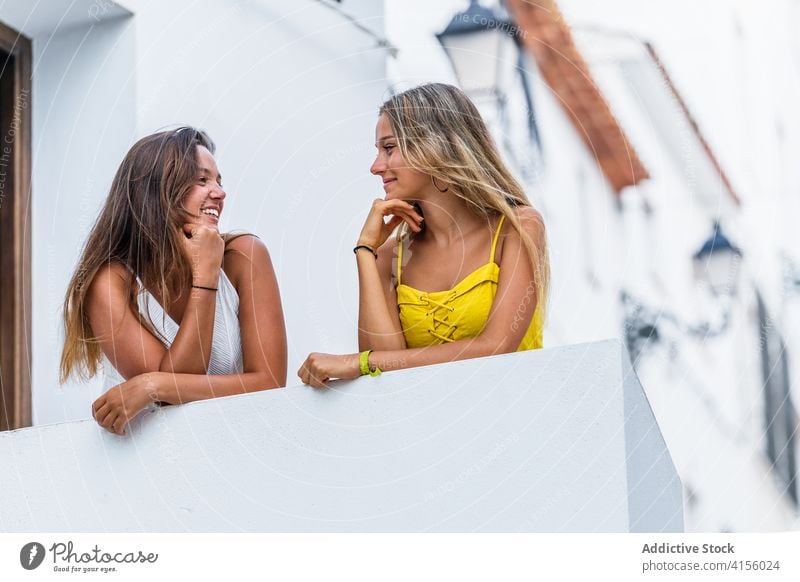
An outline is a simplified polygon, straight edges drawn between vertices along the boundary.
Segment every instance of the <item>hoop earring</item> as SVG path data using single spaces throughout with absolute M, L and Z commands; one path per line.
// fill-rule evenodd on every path
M 432 183 L 434 187 L 435 188 L 440 192 L 445 192 L 449 190 L 449 187 L 446 187 L 443 189 L 438 188 L 438 187 L 435 181 L 435 178 L 432 174 L 431 177 Z

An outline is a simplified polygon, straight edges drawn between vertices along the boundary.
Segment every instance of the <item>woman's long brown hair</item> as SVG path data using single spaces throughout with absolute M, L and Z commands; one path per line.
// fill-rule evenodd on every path
M 98 339 L 93 334 L 87 315 L 85 302 L 87 291 L 98 270 L 113 263 L 124 265 L 131 274 L 126 283 L 129 306 L 142 324 L 158 337 L 160 336 L 150 321 L 142 316 L 137 305 L 137 276 L 145 288 L 157 291 L 163 305 L 169 305 L 191 286 L 191 265 L 181 250 L 182 225 L 196 218 L 183 206 L 184 197 L 198 178 L 197 147 L 203 146 L 213 153 L 216 148 L 206 132 L 190 127 L 181 127 L 174 130 L 160 132 L 140 139 L 127 153 L 116 173 L 107 199 L 89 235 L 68 287 L 63 307 L 65 336 L 60 365 L 60 382 L 64 382 L 74 373 L 84 380 L 96 375 L 102 352 Z

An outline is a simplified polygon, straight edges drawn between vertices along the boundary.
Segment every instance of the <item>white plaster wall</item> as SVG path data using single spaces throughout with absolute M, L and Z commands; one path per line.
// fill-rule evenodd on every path
M 796 148 L 800 127 L 786 100 L 796 102 L 800 89 L 787 73 L 795 68 L 800 53 L 786 46 L 792 37 L 784 27 L 765 27 L 766 22 L 792 22 L 792 11 L 786 2 L 771 3 L 770 10 L 745 2 L 664 3 L 611 2 L 601 6 L 579 0 L 560 2 L 573 26 L 617 32 L 652 42 L 743 201 L 737 211 L 720 195 L 716 203 L 697 197 L 700 178 L 687 133 L 682 151 L 686 168 L 680 168 L 665 150 L 660 124 L 635 102 L 649 97 L 626 91 L 617 63 L 599 57 L 592 62 L 593 72 L 654 178 L 641 191 L 653 212 L 648 215 L 641 211 L 631 216 L 644 230 L 634 243 L 646 247 L 646 267 L 634 267 L 634 278 L 648 306 L 672 312 L 688 323 L 718 318 L 720 312 L 703 287 L 693 282 L 690 258 L 710 232 L 710 219 L 722 215 L 726 233 L 745 253 L 739 296 L 735 298 L 730 329 L 724 336 L 703 341 L 687 337 L 665 321 L 659 328 L 663 341 L 644 357 L 641 375 L 685 485 L 692 492 L 687 498 L 687 529 L 748 531 L 798 528 L 796 511 L 771 473 L 766 455 L 762 377 L 753 289 L 760 289 L 778 326 L 790 339 L 795 332 L 787 319 L 782 319 L 780 251 L 796 248 L 797 239 L 787 219 L 795 205 L 784 192 L 800 189 L 800 180 L 780 161 Z M 603 35 L 590 36 L 581 46 L 589 57 L 602 55 Z
M 131 19 L 123 17 L 100 23 L 94 21 L 42 33 L 32 38 L 34 65 L 32 96 L 33 105 L 32 232 L 32 264 L 33 422 L 37 424 L 88 417 L 87 403 L 91 403 L 103 383 L 99 379 L 87 384 L 72 382 L 61 387 L 58 383 L 58 365 L 62 342 L 61 309 L 67 285 L 79 253 L 117 167 L 135 135 L 136 113 L 135 101 L 136 81 L 131 68 L 135 60 L 135 41 Z
M 143 414 L 126 437 L 111 435 L 89 420 L 0 433 L 0 457 L 7 460 L 0 476 L 0 531 L 334 531 L 567 532 L 682 531 L 681 485 L 641 387 L 618 340 L 608 341 L 492 357 L 389 373 L 335 384 L 323 390 L 300 386 L 157 409 Z
M 35 2 L 4 2 L 0 10 L 3 22 L 17 31 L 32 39 L 52 36 L 71 28 L 97 24 L 130 14 L 119 2 L 115 3 L 109 0 L 71 0 L 68 4 L 58 0 L 39 0 Z

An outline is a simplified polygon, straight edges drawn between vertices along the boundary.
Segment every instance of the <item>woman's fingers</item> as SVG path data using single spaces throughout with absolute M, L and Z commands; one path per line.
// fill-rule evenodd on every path
M 112 427 L 114 421 L 120 416 L 117 410 L 113 410 L 107 414 L 100 422 L 101 427 L 102 426 L 109 431 L 113 432 Z
M 402 201 L 388 201 L 392 203 L 403 203 L 390 206 L 384 206 L 381 211 L 383 217 L 389 216 L 393 217 L 383 227 L 389 231 L 389 226 L 396 227 L 400 222 L 397 218 L 406 222 L 412 230 L 417 232 L 421 230 L 420 225 L 423 219 L 420 215 L 416 213 L 411 205 Z
M 421 225 L 423 221 L 423 217 L 418 214 L 409 204 L 408 207 L 401 207 L 396 209 L 394 213 L 396 216 L 400 216 L 408 223 L 410 227 L 416 231 L 421 230 Z
M 380 207 L 384 215 L 406 213 L 416 221 L 420 223 L 423 218 L 417 211 L 413 205 L 403 200 L 389 200 L 387 201 L 380 201 L 383 203 Z
M 124 430 L 127 423 L 127 417 L 123 415 L 119 415 L 114 421 L 111 425 L 111 429 L 110 430 L 116 434 L 120 435 L 124 435 Z
M 315 365 L 316 354 L 310 354 L 305 361 L 298 372 L 298 375 L 304 384 L 317 388 L 326 387 L 326 383 L 331 379 Z
M 186 223 L 182 225 L 182 230 L 188 239 L 195 239 L 200 244 L 208 244 L 212 245 L 217 242 L 217 239 L 222 239 L 219 231 L 212 227 L 204 224 Z
M 121 404 L 117 403 L 117 400 L 112 392 L 113 388 L 96 400 L 93 404 L 92 409 L 93 417 L 100 426 L 111 432 L 115 432 L 111 425 L 121 416 Z
M 317 379 L 313 377 L 311 384 L 312 387 L 317 388 L 322 388 L 327 387 L 326 383 L 328 379 L 326 378 L 322 380 Z
M 309 372 L 309 384 L 313 387 L 318 388 L 327 387 L 325 383 L 330 379 L 318 369 L 314 369 Z
M 308 360 L 306 360 L 301 366 L 297 374 L 298 376 L 304 384 L 309 384 L 308 374 L 307 369 L 307 364 Z
M 386 240 L 392 231 L 401 222 L 394 219 L 397 217 L 407 222 L 412 230 L 416 232 L 420 231 L 419 225 L 422 219 L 411 204 L 402 200 L 387 200 L 376 198 L 369 213 L 358 239 L 360 244 L 367 244 L 378 249 Z M 388 222 L 384 221 L 387 216 L 392 217 Z
M 146 407 L 150 399 L 145 384 L 150 380 L 151 374 L 143 374 L 113 387 L 94 402 L 93 407 L 93 416 L 98 424 L 110 432 L 120 435 L 125 434 L 125 429 L 129 422 L 142 410 Z
M 99 410 L 106 404 L 105 394 L 95 400 L 92 406 L 92 414 L 93 418 L 97 419 L 97 415 Z
M 93 417 L 99 422 L 106 417 L 106 416 L 111 410 L 111 405 L 105 403 L 93 412 Z
M 399 217 L 401 221 L 405 221 L 414 232 L 421 232 L 420 221 L 415 218 L 409 213 L 402 210 L 398 210 L 394 216 Z
M 400 223 L 404 221 L 404 218 L 398 215 L 394 215 L 385 225 L 384 229 L 389 233 L 395 229 Z
M 315 370 L 308 370 L 308 380 L 307 384 L 313 387 L 318 388 L 323 387 L 323 383 L 319 377 L 319 372 Z
M 385 217 L 391 215 L 398 215 L 407 216 L 416 223 L 420 223 L 424 218 L 418 213 L 413 205 L 403 200 L 387 200 L 377 199 L 374 203 L 373 207 L 374 211 Z

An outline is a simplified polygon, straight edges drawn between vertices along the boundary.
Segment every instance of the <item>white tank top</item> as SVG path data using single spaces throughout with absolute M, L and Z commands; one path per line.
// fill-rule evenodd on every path
M 237 291 L 222 269 L 221 271 L 216 296 L 216 309 L 208 374 L 215 375 L 237 374 L 243 371 L 242 349 L 238 316 L 239 300 Z M 178 332 L 179 326 L 163 309 L 156 299 L 138 280 L 140 290 L 137 298 L 140 312 L 151 321 L 156 330 L 160 332 L 162 341 L 166 338 L 166 348 L 170 347 Z M 102 361 L 104 373 L 104 391 L 125 381 L 104 355 Z

